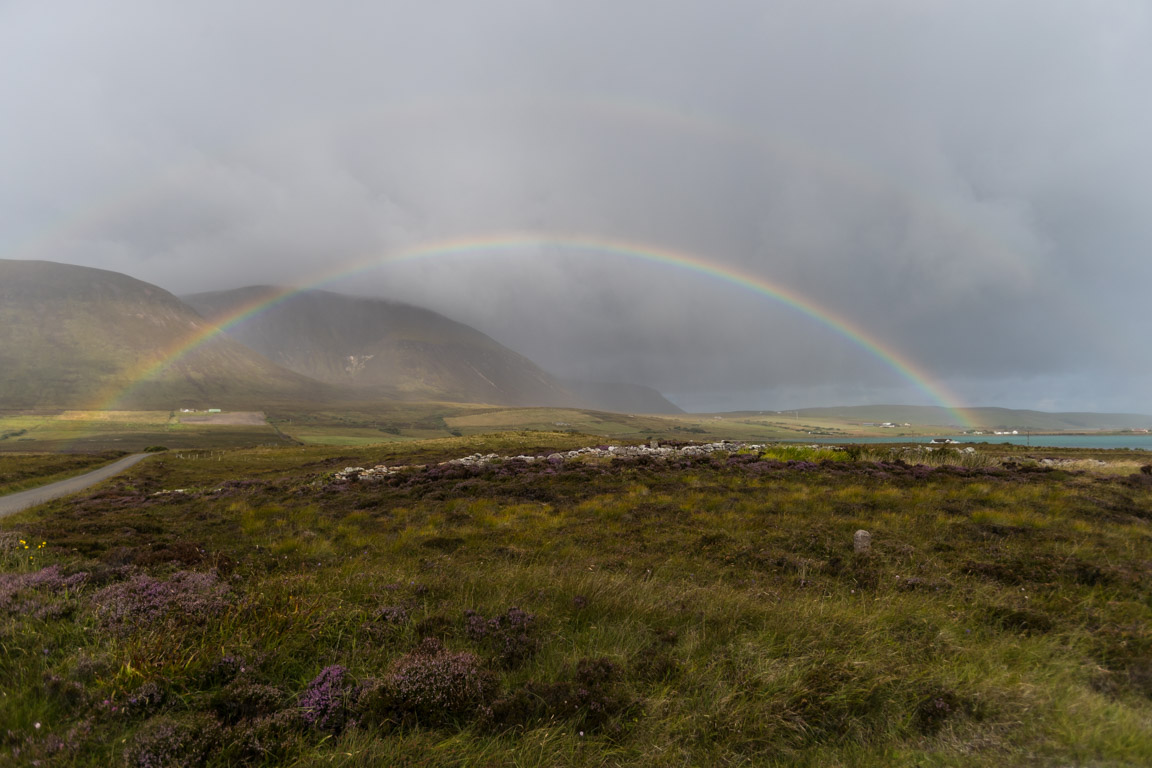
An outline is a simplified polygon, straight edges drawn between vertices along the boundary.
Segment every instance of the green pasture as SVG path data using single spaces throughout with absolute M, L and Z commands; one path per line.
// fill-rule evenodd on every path
M 159 445 L 174 448 L 218 447 L 231 448 L 283 442 L 283 438 L 269 425 L 242 426 L 180 423 L 178 414 L 167 411 L 58 411 L 39 413 L 0 414 L 0 434 L 9 434 L 8 438 L 0 441 L 0 453 L 11 451 L 92 452 L 115 451 L 133 452 Z

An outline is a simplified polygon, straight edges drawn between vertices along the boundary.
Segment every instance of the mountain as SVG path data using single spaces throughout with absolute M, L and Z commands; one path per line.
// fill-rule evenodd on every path
M 263 310 L 228 326 L 228 335 L 284 367 L 325 383 L 358 389 L 365 398 L 382 396 L 513 405 L 573 406 L 585 404 L 542 368 L 475 329 L 427 309 L 381 299 L 354 297 L 321 290 L 309 290 L 274 301 Z M 222 322 L 280 294 L 284 290 L 266 285 L 183 296 L 184 300 L 207 318 Z
M 43 261 L 0 260 L 0 409 L 43 407 L 100 408 L 110 406 L 168 409 L 182 407 L 261 407 L 280 402 L 316 401 L 328 397 L 330 388 L 280 367 L 232 340 L 218 335 L 175 356 L 208 329 L 203 318 L 173 295 L 158 287 L 115 272 Z
M 631 384 L 580 381 L 565 379 L 563 385 L 592 408 L 619 413 L 646 414 L 681 414 L 685 412 L 666 398 L 657 390 L 648 386 Z
M 1048 412 L 985 407 L 961 409 L 972 423 L 983 429 L 1014 429 L 1039 431 L 1116 430 L 1152 428 L 1152 415 L 1118 413 Z M 783 412 L 803 417 L 836 419 L 847 421 L 925 425 L 955 425 L 957 420 L 953 413 L 939 406 L 872 405 L 799 409 Z

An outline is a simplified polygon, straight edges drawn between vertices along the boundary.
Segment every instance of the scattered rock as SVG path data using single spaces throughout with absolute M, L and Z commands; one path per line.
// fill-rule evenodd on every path
M 503 457 L 497 454 L 476 454 L 443 462 L 439 466 L 483 467 L 510 461 L 562 463 L 571 460 L 589 458 L 650 457 L 666 459 L 681 457 L 702 457 L 718 451 L 731 452 L 743 449 L 757 451 L 764 449 L 764 445 L 722 441 L 715 443 L 678 447 L 660 447 L 657 440 L 652 440 L 649 445 L 623 446 L 586 447 L 563 452 L 556 452 L 543 456 L 520 455 Z M 378 482 L 385 477 L 409 470 L 422 469 L 427 465 L 388 466 L 379 465 L 371 468 L 347 467 L 333 476 L 337 483 L 360 482 Z

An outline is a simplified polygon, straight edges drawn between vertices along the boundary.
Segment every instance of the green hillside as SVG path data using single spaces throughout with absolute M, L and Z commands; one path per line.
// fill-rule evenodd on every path
M 330 396 L 329 388 L 284 369 L 228 338 L 215 338 L 164 365 L 166 359 L 205 331 L 204 319 L 170 293 L 158 287 L 115 272 L 41 261 L 0 260 L 0 409 L 44 407 L 104 407 L 118 398 L 121 406 L 162 408 L 197 407 L 262 407 L 279 402 L 315 401 Z M 141 381 L 144 372 L 155 374 Z

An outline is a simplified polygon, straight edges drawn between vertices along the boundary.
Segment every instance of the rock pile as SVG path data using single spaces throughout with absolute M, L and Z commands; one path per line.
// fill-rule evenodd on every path
M 1043 466 L 1052 467 L 1059 467 L 1094 466 L 1108 466 L 1107 462 L 1100 460 L 1067 458 L 1069 459 L 1047 458 L 1041 458 L 1038 463 Z
M 648 457 L 666 459 L 681 457 L 702 457 L 718 451 L 731 452 L 739 450 L 761 451 L 765 446 L 761 444 L 747 444 L 729 441 L 680 447 L 660 446 L 654 441 L 649 445 L 587 447 L 544 455 L 527 455 L 501 456 L 497 454 L 475 454 L 442 462 L 436 466 L 455 466 L 482 467 L 510 461 L 561 463 L 574 460 L 634 457 Z M 335 482 L 367 481 L 371 482 L 409 470 L 424 468 L 428 465 L 402 465 L 394 466 L 378 465 L 370 468 L 360 467 L 348 467 L 334 475 Z

